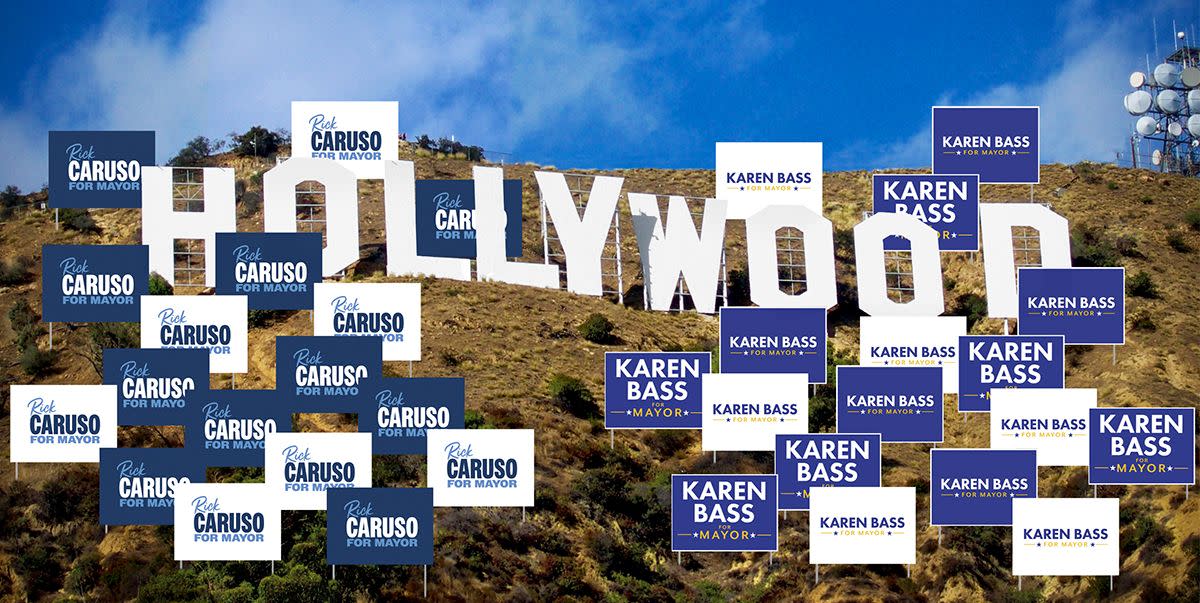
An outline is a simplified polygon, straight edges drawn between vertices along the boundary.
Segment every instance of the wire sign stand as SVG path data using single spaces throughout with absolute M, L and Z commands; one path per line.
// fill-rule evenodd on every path
M 618 212 L 614 212 L 611 232 L 613 237 L 606 242 L 601 257 L 601 271 L 602 295 L 614 297 L 619 305 L 624 305 L 624 288 L 621 242 L 621 234 Z M 544 264 L 557 264 L 559 271 L 559 285 L 564 289 L 566 285 L 566 257 L 556 230 L 549 221 L 546 205 L 539 192 L 539 203 L 542 231 Z M 594 175 L 575 173 L 563 173 L 577 213 L 581 213 L 587 204 Z

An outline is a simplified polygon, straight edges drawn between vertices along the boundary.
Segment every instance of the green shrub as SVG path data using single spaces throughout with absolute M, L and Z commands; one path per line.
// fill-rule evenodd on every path
M 288 311 L 282 310 L 265 310 L 253 309 L 248 311 L 247 318 L 247 325 L 252 328 L 259 328 L 264 327 L 276 321 L 284 320 L 288 316 Z
M 1190 253 L 1193 249 L 1186 239 L 1182 232 L 1174 231 L 1167 235 L 1167 244 L 1174 250 L 1181 253 Z
M 260 600 L 266 603 L 324 603 L 332 599 L 330 586 L 323 577 L 303 566 L 291 565 L 284 574 L 265 577 L 259 584 Z
M 1156 325 L 1150 312 L 1142 309 L 1131 313 L 1130 318 L 1130 325 L 1134 330 L 1143 331 L 1152 331 L 1156 330 Z
M 1184 216 L 1185 223 L 1193 230 L 1200 231 L 1200 206 L 1195 206 L 1187 211 Z
M 987 302 L 985 298 L 979 295 L 972 293 L 961 294 L 955 299 L 953 309 L 953 315 L 966 317 L 968 331 L 983 318 L 987 317 Z
M 559 373 L 551 376 L 548 382 L 548 388 L 550 395 L 560 408 L 574 416 L 585 419 L 600 417 L 600 411 L 592 393 L 580 379 Z
M 612 333 L 615 326 L 607 317 L 599 313 L 592 313 L 578 326 L 578 330 L 581 336 L 588 341 L 600 344 L 605 344 L 613 341 L 613 337 Z
M 1144 270 L 1140 270 L 1127 280 L 1126 286 L 1128 294 L 1133 296 L 1147 298 L 1159 298 L 1159 291 L 1150 274 Z
M 151 295 L 173 295 L 173 287 L 165 278 L 156 272 L 152 272 L 149 277 L 148 286 L 148 293 Z
M 30 281 L 33 275 L 30 269 L 32 268 L 34 263 L 33 259 L 27 256 L 19 256 L 9 260 L 0 261 L 0 285 L 11 285 L 22 284 Z
M 34 311 L 26 298 L 19 298 L 9 310 L 8 316 L 11 326 L 14 331 L 19 331 L 36 323 L 40 317 Z
M 59 210 L 59 218 L 62 228 L 66 230 L 72 230 L 88 234 L 96 234 L 100 232 L 100 229 L 90 214 L 87 209 L 72 209 L 68 208 Z
M 96 552 L 92 551 L 81 556 L 68 573 L 63 588 L 68 591 L 82 596 L 87 594 L 98 584 L 101 573 L 100 555 Z
M 1071 250 L 1074 266 L 1085 267 L 1104 267 L 1121 266 L 1120 254 L 1113 241 L 1105 237 L 1101 230 L 1085 225 L 1077 225 L 1071 232 Z
M 140 348 L 140 325 L 128 323 L 90 323 L 85 328 L 86 343 L 80 353 L 89 361 L 98 376 L 103 376 L 103 353 L 104 349 L 127 348 Z
M 1119 187 L 1115 182 L 1109 181 L 1106 184 L 1107 189 L 1111 191 L 1116 191 Z
M 476 410 L 470 409 L 466 409 L 464 415 L 464 427 L 468 429 L 482 429 L 491 428 L 483 414 Z
M 1074 164 L 1071 168 L 1078 178 L 1086 184 L 1097 184 L 1101 182 L 1100 176 L 1096 173 L 1095 164 L 1087 161 L 1083 161 Z
M 20 357 L 20 364 L 23 371 L 28 375 L 36 377 L 45 375 L 53 365 L 55 357 L 55 352 L 46 350 L 41 350 L 34 346 L 24 348 Z
M 1151 197 L 1147 195 L 1140 198 L 1140 202 L 1143 204 L 1153 204 L 1154 201 L 1152 197 Z
M 190 569 L 178 571 L 172 568 L 165 573 L 154 576 L 139 588 L 137 602 L 142 603 L 168 603 L 182 601 L 206 601 L 206 593 L 203 585 L 194 572 Z

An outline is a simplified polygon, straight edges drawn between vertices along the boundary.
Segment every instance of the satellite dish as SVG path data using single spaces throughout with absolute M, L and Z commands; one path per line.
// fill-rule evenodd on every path
M 1182 69 L 1180 78 L 1183 85 L 1189 88 L 1195 88 L 1200 87 L 1200 68 L 1190 66 Z
M 1195 137 L 1200 138 L 1200 115 L 1191 115 L 1187 121 L 1187 130 Z
M 1179 40 L 1184 40 L 1186 37 L 1186 33 L 1182 31 L 1178 31 L 1176 35 Z
M 1163 63 L 1155 67 L 1153 74 L 1154 80 L 1161 86 L 1167 88 L 1173 87 L 1179 82 L 1180 72 L 1180 66 L 1170 63 Z
M 1166 89 L 1159 92 L 1157 98 L 1158 107 L 1165 113 L 1172 114 L 1178 113 L 1183 108 L 1183 97 L 1176 91 L 1170 89 Z
M 1154 134 L 1157 130 L 1157 123 L 1154 117 L 1148 116 L 1142 116 L 1136 121 L 1135 128 L 1138 133 L 1143 136 L 1148 136 Z
M 1171 121 L 1168 125 L 1167 129 L 1167 133 L 1172 137 L 1178 137 L 1182 135 L 1183 129 L 1182 125 L 1178 122 Z
M 1153 98 L 1149 92 L 1144 90 L 1135 90 L 1125 96 L 1124 104 L 1127 111 L 1132 115 L 1141 115 L 1146 113 L 1151 107 L 1153 103 Z M 1200 94 L 1197 94 L 1197 99 L 1200 100 Z M 1200 93 L 1200 89 L 1194 92 Z
M 1162 155 L 1161 151 L 1156 149 L 1152 152 L 1151 161 L 1153 165 L 1161 165 L 1162 161 Z
M 1139 71 L 1135 71 L 1130 74 L 1129 79 L 1130 86 L 1133 88 L 1140 88 L 1146 84 L 1146 74 Z

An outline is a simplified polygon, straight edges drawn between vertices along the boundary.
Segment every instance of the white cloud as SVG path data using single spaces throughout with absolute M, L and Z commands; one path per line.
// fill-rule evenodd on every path
M 1114 15 L 1106 19 L 1094 17 L 1085 2 L 1064 8 L 1062 21 L 1065 25 L 1060 40 L 1053 50 L 1061 58 L 1055 67 L 1030 83 L 1005 83 L 984 91 L 963 96 L 945 94 L 934 104 L 971 105 L 1036 105 L 1041 107 L 1041 158 L 1043 163 L 1060 162 L 1075 162 L 1080 160 L 1113 161 L 1117 150 L 1123 150 L 1131 127 L 1130 117 L 1122 108 L 1121 99 L 1128 90 L 1126 65 L 1136 66 L 1139 55 L 1137 32 L 1130 32 L 1128 15 Z M 928 167 L 930 162 L 931 124 L 926 120 L 921 130 L 906 138 L 884 145 L 877 167 Z M 858 143 L 853 148 L 862 150 L 864 143 Z
M 121 7 L 91 34 L 66 50 L 49 65 L 35 68 L 25 105 L 39 110 L 0 108 L 0 137 L 23 152 L 0 165 L 0 181 L 34 189 L 46 180 L 46 131 L 50 129 L 150 129 L 158 132 L 158 161 L 163 162 L 195 135 L 219 136 L 260 123 L 270 128 L 287 127 L 291 100 L 399 100 L 402 132 L 452 135 L 489 148 L 509 150 L 524 140 L 576 122 L 591 122 L 608 136 L 634 135 L 655 127 L 660 111 L 650 96 L 640 94 L 631 66 L 644 58 L 609 37 L 580 3 L 497 6 L 440 2 L 415 5 L 384 2 L 357 4 L 358 11 L 334 10 L 314 0 L 275 4 L 216 0 L 203 8 L 196 22 L 172 38 L 150 28 L 150 19 Z

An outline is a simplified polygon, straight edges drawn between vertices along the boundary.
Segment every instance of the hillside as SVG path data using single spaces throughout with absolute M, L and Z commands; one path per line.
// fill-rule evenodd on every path
M 605 299 L 492 283 L 423 279 L 423 360 L 413 367 L 414 376 L 461 376 L 466 378 L 467 406 L 489 426 L 535 428 L 537 435 L 537 504 L 523 524 L 516 509 L 438 509 L 436 563 L 428 572 L 432 600 L 792 600 L 869 601 L 1073 600 L 1105 594 L 1109 581 L 1071 578 L 1026 579 L 1020 595 L 1009 573 L 1009 529 L 946 528 L 940 547 L 936 528 L 928 527 L 928 445 L 885 444 L 883 485 L 912 485 L 918 488 L 918 561 L 908 579 L 902 566 L 825 567 L 817 586 L 807 559 L 807 517 L 789 513 L 773 563 L 763 554 L 684 554 L 681 567 L 669 547 L 669 475 L 683 472 L 770 473 L 770 453 L 702 454 L 697 432 L 619 431 L 612 450 L 601 421 L 569 414 L 551 399 L 545 383 L 557 372 L 583 379 L 602 405 L 605 350 L 714 349 L 717 319 L 693 313 L 658 313 L 641 310 L 639 257 L 624 195 L 619 205 L 627 306 Z M 95 466 L 30 465 L 0 478 L 0 592 L 5 600 L 132 599 L 242 600 L 252 592 L 269 600 L 294 600 L 302 592 L 353 599 L 421 598 L 421 571 L 416 568 L 340 568 L 334 584 L 324 563 L 324 514 L 284 512 L 284 561 L 272 579 L 266 563 L 190 564 L 181 573 L 172 562 L 170 529 L 136 527 L 104 529 L 97 525 Z M 1184 217 L 1200 197 L 1200 181 L 1104 166 L 1047 165 L 1033 196 L 1069 219 L 1083 259 L 1120 262 L 1131 274 L 1146 270 L 1159 291 L 1156 298 L 1128 297 L 1128 337 L 1113 365 L 1111 348 L 1086 346 L 1068 349 L 1067 387 L 1097 387 L 1101 406 L 1200 406 L 1200 325 L 1192 309 L 1200 283 L 1200 234 L 1186 226 Z M 40 307 L 40 245 L 52 243 L 138 243 L 141 216 L 134 210 L 93 210 L 99 233 L 55 229 L 51 212 L 21 209 L 0 224 L 0 257 L 36 259 L 25 281 L 0 286 L 0 368 L 7 383 L 99 383 L 86 354 L 99 330 L 82 324 L 55 326 L 53 361 L 37 379 L 23 372 L 9 310 L 20 298 Z M 1200 550 L 1200 497 L 1185 499 L 1183 487 L 1101 487 L 1100 495 L 1122 498 L 1122 567 L 1111 601 L 1196 599 Z M 833 356 L 853 364 L 858 336 L 851 229 L 871 203 L 869 172 L 833 172 L 825 175 L 825 214 L 835 222 L 840 306 L 831 316 Z M 275 335 L 309 335 L 312 324 L 306 311 L 260 317 L 250 332 L 250 374 L 238 377 L 237 388 L 273 388 Z M 382 183 L 360 183 L 361 261 L 346 277 L 358 281 L 397 280 L 384 275 Z M 634 169 L 603 173 L 625 178 L 624 191 L 711 196 L 711 171 Z M 944 254 L 947 314 L 972 307 L 983 291 L 982 258 Z M 505 165 L 505 178 L 522 178 L 525 260 L 542 260 L 537 186 L 531 165 Z M 945 447 L 988 447 L 987 416 L 961 416 L 947 397 Z M 376 457 L 375 486 L 423 486 L 423 458 Z M 1091 496 L 1085 468 L 1041 468 L 1039 496 Z M 401 156 L 416 160 L 418 178 L 470 178 L 472 164 L 457 159 Z M 575 327 L 596 311 L 613 320 L 617 343 L 601 346 L 579 337 Z M 250 193 L 261 192 L 261 173 L 274 163 L 222 155 L 213 164 L 233 166 Z M 121 445 L 182 445 L 180 434 L 171 429 L 122 428 Z M 729 271 L 745 270 L 743 223 L 731 220 L 726 233 Z M 352 415 L 305 415 L 297 430 L 353 430 Z M 980 195 L 987 201 L 1028 200 L 1029 187 L 984 185 Z M 239 230 L 262 230 L 261 209 L 240 205 Z M 210 480 L 261 480 L 261 471 L 210 471 Z M 1001 322 L 984 318 L 973 324 L 972 333 L 999 333 Z M 408 363 L 389 362 L 386 373 L 407 377 Z M 230 387 L 228 376 L 213 376 L 213 387 Z M 7 411 L 0 444 L 7 455 Z M 833 387 L 823 386 L 816 397 L 829 399 Z

